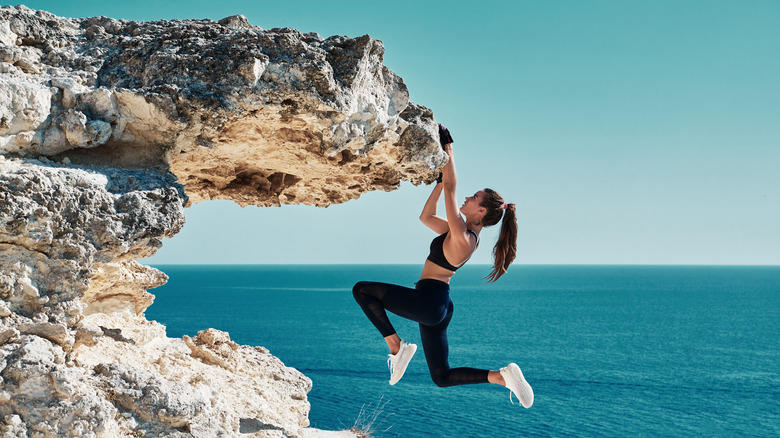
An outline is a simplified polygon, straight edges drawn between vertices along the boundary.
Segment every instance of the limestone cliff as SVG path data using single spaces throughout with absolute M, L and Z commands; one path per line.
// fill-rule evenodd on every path
M 353 200 L 368 190 L 393 190 L 402 181 L 430 182 L 447 158 L 440 150 L 432 111 L 410 102 L 404 81 L 382 64 L 383 44 L 368 37 L 322 37 L 289 29 L 261 30 L 239 15 L 221 20 L 136 22 L 104 18 L 67 19 L 22 7 L 0 7 L 0 432 L 8 436 L 301 436 L 307 434 L 310 380 L 260 347 L 237 346 L 224 332 L 208 328 L 193 338 L 167 339 L 164 326 L 143 317 L 154 298 L 147 290 L 165 283 L 166 275 L 135 261 L 151 255 L 183 226 L 186 206 L 209 199 L 230 199 L 242 205 L 270 206 L 293 202 L 321 206 Z

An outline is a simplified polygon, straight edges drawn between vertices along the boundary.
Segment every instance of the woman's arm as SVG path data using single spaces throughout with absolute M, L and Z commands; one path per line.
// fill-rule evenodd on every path
M 442 170 L 443 176 L 443 187 L 449 233 L 444 243 L 446 252 L 455 256 L 454 258 L 464 260 L 469 257 L 474 248 L 476 240 L 472 233 L 467 232 L 466 224 L 460 213 L 456 195 L 457 181 L 452 144 L 445 144 L 445 152 L 449 155 L 449 160 Z
M 443 188 L 443 184 L 436 184 L 431 194 L 426 202 L 419 219 L 428 227 L 439 234 L 443 234 L 449 230 L 447 220 L 441 217 L 437 216 L 437 204 Z

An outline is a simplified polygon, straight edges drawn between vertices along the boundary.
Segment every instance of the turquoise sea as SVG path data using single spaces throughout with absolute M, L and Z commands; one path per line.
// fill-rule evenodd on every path
M 488 266 L 470 265 L 459 270 L 451 284 L 455 312 L 449 330 L 451 365 L 496 369 L 510 362 L 518 363 L 535 392 L 535 402 L 531 410 L 509 402 L 509 390 L 492 384 L 437 388 L 430 380 L 421 348 L 414 358 L 403 380 L 394 386 L 387 385 L 386 345 L 352 298 L 351 286 L 359 280 L 385 281 L 412 287 L 419 277 L 420 265 L 332 265 L 196 266 L 156 266 L 171 277 L 167 284 L 151 291 L 157 298 L 145 315 L 164 324 L 172 338 L 211 327 L 226 331 L 240 344 L 265 346 L 287 365 L 299 369 L 313 380 L 310 419 L 313 427 L 334 430 L 358 426 L 371 429 L 374 437 L 516 437 L 535 436 L 614 437 L 637 436 L 780 436 L 780 267 L 672 266 L 515 266 L 494 285 L 483 282 Z M 401 337 L 419 344 L 417 324 L 390 315 Z

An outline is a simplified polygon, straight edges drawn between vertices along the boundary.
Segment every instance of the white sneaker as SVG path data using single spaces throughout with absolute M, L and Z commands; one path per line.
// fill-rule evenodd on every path
M 511 393 L 514 393 L 522 405 L 526 408 L 530 408 L 533 404 L 534 396 L 532 388 L 525 379 L 518 365 L 514 363 L 511 363 L 499 371 L 506 383 L 506 387 L 511 390 L 510 397 L 511 402 Z
M 391 354 L 388 355 L 388 363 L 391 373 L 391 377 L 389 383 L 390 385 L 394 385 L 402 378 L 409 363 L 418 348 L 415 344 L 407 343 L 402 340 L 399 350 L 395 355 Z

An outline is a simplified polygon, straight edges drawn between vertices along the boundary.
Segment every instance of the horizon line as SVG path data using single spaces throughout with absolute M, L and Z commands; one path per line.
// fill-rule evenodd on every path
M 423 266 L 418 263 L 152 263 L 147 266 L 257 266 L 386 266 L 390 265 L 399 266 Z M 645 263 L 521 263 L 513 266 L 659 266 L 670 267 L 674 266 L 685 267 L 780 267 L 780 264 L 679 264 Z M 492 266 L 491 264 L 483 263 L 473 263 L 468 266 Z

